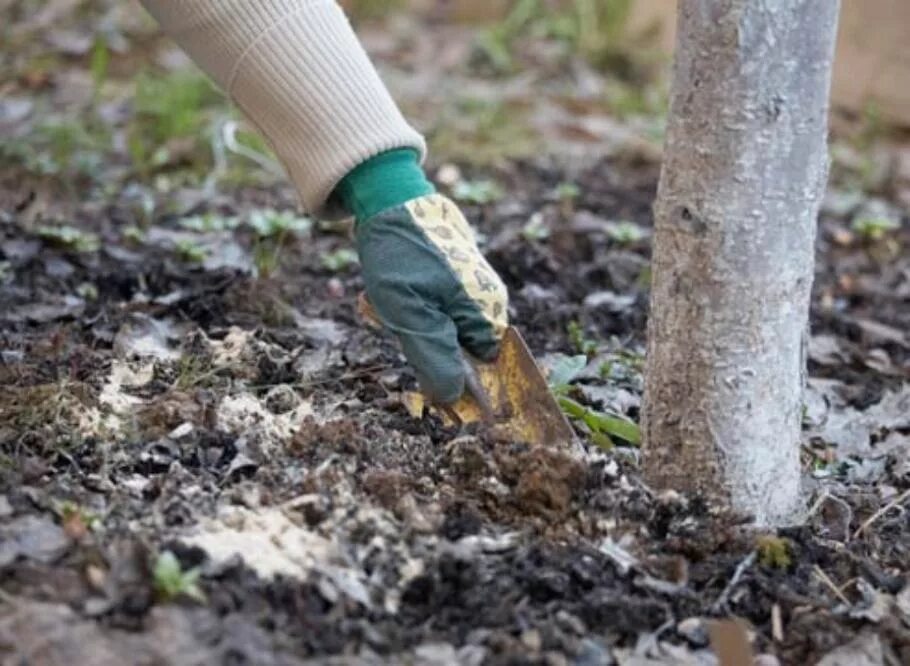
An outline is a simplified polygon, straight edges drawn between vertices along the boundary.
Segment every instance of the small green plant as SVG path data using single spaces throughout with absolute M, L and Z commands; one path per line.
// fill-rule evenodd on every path
M 122 232 L 122 236 L 124 240 L 132 244 L 137 245 L 142 244 L 146 238 L 146 234 L 145 230 L 135 225 L 130 225 L 123 228 Z
M 530 241 L 545 241 L 550 235 L 550 230 L 544 221 L 543 216 L 540 212 L 535 212 L 521 229 L 521 234 L 524 239 Z
M 641 441 L 640 427 L 636 423 L 622 416 L 608 414 L 585 406 L 567 396 L 557 396 L 557 400 L 564 413 L 571 418 L 582 422 L 586 425 L 592 436 L 592 441 L 603 448 L 612 448 L 614 437 L 622 439 L 634 446 L 638 446 Z
M 555 193 L 560 205 L 560 210 L 564 218 L 569 218 L 574 213 L 576 201 L 581 194 L 581 190 L 575 183 L 569 182 L 562 182 L 555 188 Z
M 99 293 L 96 285 L 90 282 L 83 282 L 78 285 L 76 289 L 77 295 L 87 301 L 97 301 Z
M 102 87 L 107 77 L 110 59 L 110 52 L 107 45 L 107 41 L 103 36 L 97 36 L 93 44 L 90 65 L 93 87 L 93 102 L 96 106 L 100 99 Z
M 900 228 L 899 221 L 885 214 L 871 214 L 867 212 L 856 216 L 851 225 L 852 230 L 855 232 L 863 239 L 870 242 L 876 242 L 882 240 L 887 234 Z
M 532 131 L 528 122 L 529 110 L 527 104 L 517 100 L 489 99 L 474 97 L 464 97 L 456 100 L 455 104 L 447 105 L 430 132 L 429 140 L 436 155 L 455 162 L 487 167 L 497 165 L 505 160 L 526 158 L 538 153 L 541 146 L 541 137 Z
M 640 241 L 644 238 L 644 233 L 641 227 L 632 222 L 626 221 L 621 221 L 608 227 L 607 232 L 609 237 L 616 242 L 622 245 L 628 245 L 636 243 Z
M 596 67 L 610 68 L 625 75 L 634 65 L 630 57 L 630 46 L 626 28 L 633 0 L 574 0 L 550 4 L 542 0 L 519 0 L 501 22 L 482 31 L 477 37 L 476 48 L 480 62 L 498 74 L 507 74 L 515 69 L 514 53 L 517 40 L 527 37 L 547 38 L 562 44 L 566 52 L 579 55 Z
M 170 551 L 164 551 L 157 557 L 153 570 L 153 581 L 155 590 L 161 600 L 171 601 L 182 596 L 190 598 L 202 603 L 207 599 L 198 584 L 200 573 L 197 567 L 184 571 L 177 557 Z
M 173 138 L 190 135 L 199 131 L 206 122 L 202 112 L 206 106 L 222 99 L 207 78 L 195 70 L 179 70 L 162 76 L 140 74 L 136 81 L 135 93 L 133 99 L 137 121 L 153 142 L 162 143 Z
M 256 242 L 253 249 L 253 258 L 258 277 L 268 278 L 279 268 L 282 249 L 286 240 L 289 235 L 307 235 L 311 229 L 314 222 L 311 218 L 297 215 L 290 211 L 277 211 L 273 209 L 257 209 L 250 212 L 248 219 L 248 224 L 256 233 Z
M 588 360 L 584 354 L 572 356 L 560 356 L 550 369 L 548 376 L 548 382 L 550 389 L 555 395 L 560 396 L 567 395 L 571 387 L 571 383 L 584 369 L 587 366 Z
M 240 219 L 235 216 L 225 216 L 215 213 L 209 212 L 203 214 L 181 218 L 177 223 L 185 229 L 197 232 L 217 232 L 235 229 L 240 223 Z
M 99 519 L 97 515 L 89 511 L 77 504 L 69 500 L 65 500 L 56 507 L 56 512 L 59 516 L 64 529 L 70 537 L 80 539 L 95 528 L 99 523 Z
M 792 564 L 792 558 L 790 552 L 790 543 L 784 538 L 778 537 L 771 535 L 765 535 L 758 537 L 756 543 L 756 547 L 759 563 L 765 567 L 772 568 L 786 569 Z
M 345 270 L 358 263 L 358 257 L 357 252 L 349 248 L 341 248 L 332 252 L 322 254 L 321 258 L 321 263 L 324 268 L 332 272 L 340 272 Z
M 588 362 L 587 356 L 583 355 L 561 357 L 551 368 L 548 379 L 549 386 L 563 412 L 571 419 L 584 424 L 593 443 L 602 448 L 609 449 L 614 447 L 614 438 L 618 438 L 634 446 L 639 445 L 641 438 L 639 426 L 627 418 L 586 407 L 569 396 L 572 390 L 571 382 L 584 370 Z
M 575 350 L 579 353 L 589 357 L 593 356 L 597 353 L 598 343 L 594 340 L 586 337 L 584 329 L 579 322 L 572 320 L 567 326 L 567 333 L 570 342 Z
M 100 241 L 97 235 L 68 225 L 55 226 L 43 225 L 36 230 L 39 237 L 46 242 L 69 251 L 80 253 L 88 253 L 97 251 L 100 247 Z
M 51 118 L 36 126 L 28 136 L 0 142 L 0 159 L 20 165 L 27 170 L 38 175 L 54 175 L 67 174 L 92 179 L 97 177 L 104 152 L 109 146 L 110 136 L 104 128 L 93 126 L 89 123 L 67 118 Z
M 306 235 L 312 229 L 313 221 L 310 217 L 296 215 L 290 211 L 277 211 L 273 209 L 257 209 L 250 212 L 248 220 L 248 224 L 257 234 L 261 238 L 279 237 L 283 239 L 288 234 Z
M 223 98 L 200 72 L 193 70 L 179 70 L 163 76 L 143 73 L 137 77 L 135 92 L 133 97 L 134 115 L 127 133 L 127 147 L 134 166 L 145 175 L 167 163 L 171 156 L 167 144 L 173 139 L 185 139 L 199 148 L 191 153 L 194 165 L 208 167 L 210 156 L 204 130 L 210 121 L 209 109 L 223 102 Z
M 481 205 L 492 203 L 499 200 L 504 196 L 504 192 L 499 184 L 491 180 L 463 181 L 458 182 L 454 187 L 452 192 L 455 199 L 463 202 Z
M 200 263 L 204 261 L 208 255 L 207 249 L 194 241 L 189 239 L 180 239 L 175 244 L 175 249 L 178 256 L 182 261 L 193 263 Z

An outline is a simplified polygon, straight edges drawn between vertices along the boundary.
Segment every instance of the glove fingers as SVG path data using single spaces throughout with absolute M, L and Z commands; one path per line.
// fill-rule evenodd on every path
M 430 330 L 418 330 L 390 327 L 399 339 L 405 356 L 415 371 L 422 391 L 432 403 L 451 404 L 458 400 L 464 391 L 465 378 L 461 350 L 459 346 L 456 327 L 451 318 L 436 310 L 432 315 L 425 318 Z
M 451 404 L 460 397 L 464 389 L 464 370 L 457 329 L 451 318 L 419 293 L 418 289 L 404 276 L 386 276 L 367 283 L 367 296 L 386 329 L 394 333 L 399 340 L 404 354 L 416 374 L 422 390 L 430 401 L 442 404 Z
M 499 350 L 500 335 L 493 323 L 485 316 L 484 311 L 490 307 L 484 301 L 478 302 L 466 295 L 448 306 L 448 313 L 457 328 L 458 341 L 469 353 L 483 361 L 491 361 L 495 359 Z

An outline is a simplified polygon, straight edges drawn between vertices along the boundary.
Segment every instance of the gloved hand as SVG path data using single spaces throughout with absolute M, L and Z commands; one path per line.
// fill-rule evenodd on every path
M 451 404 L 461 397 L 465 384 L 461 347 L 479 359 L 487 361 L 496 357 L 500 340 L 507 326 L 507 293 L 502 281 L 480 253 L 471 228 L 456 205 L 441 194 L 428 194 L 389 208 L 357 222 L 355 234 L 367 295 L 383 326 L 397 335 L 407 358 L 416 371 L 422 390 L 432 402 Z

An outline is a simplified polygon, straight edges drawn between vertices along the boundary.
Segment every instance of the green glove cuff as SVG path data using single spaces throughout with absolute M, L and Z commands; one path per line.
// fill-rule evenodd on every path
M 433 185 L 428 181 L 419 163 L 419 154 L 414 150 L 407 147 L 384 152 L 365 161 L 348 173 L 337 185 L 334 193 L 349 212 L 353 214 L 358 222 L 368 219 L 385 210 L 422 196 L 435 192 Z

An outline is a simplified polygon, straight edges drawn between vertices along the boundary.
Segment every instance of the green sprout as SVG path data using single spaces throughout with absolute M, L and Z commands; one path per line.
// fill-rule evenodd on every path
M 637 424 L 623 416 L 611 414 L 587 407 L 568 396 L 572 389 L 571 382 L 587 367 L 588 359 L 586 355 L 563 356 L 552 366 L 548 378 L 550 390 L 554 394 L 561 409 L 572 420 L 584 424 L 593 443 L 603 449 L 610 449 L 614 447 L 614 438 L 618 438 L 634 446 L 639 446 L 641 439 L 640 429 Z
M 304 235 L 308 233 L 312 227 L 313 222 L 311 218 L 297 215 L 290 211 L 277 211 L 273 209 L 257 209 L 250 212 L 248 223 L 258 235 L 261 238 L 283 237 L 289 233 Z
M 550 235 L 550 230 L 544 221 L 543 216 L 539 211 L 532 215 L 526 224 L 522 227 L 521 234 L 524 239 L 530 241 L 545 241 Z
M 200 573 L 197 567 L 184 571 L 177 557 L 170 551 L 164 551 L 158 556 L 153 569 L 153 579 L 154 587 L 159 597 L 166 602 L 184 596 L 203 603 L 205 602 L 205 596 L 198 584 Z
M 198 232 L 217 232 L 235 229 L 239 225 L 240 221 L 238 217 L 234 216 L 223 216 L 216 213 L 209 213 L 181 218 L 178 222 L 181 227 L 188 230 Z
M 555 192 L 558 199 L 562 201 L 576 199 L 580 196 L 581 191 L 578 185 L 572 182 L 562 182 L 556 187 Z
M 586 356 L 590 357 L 596 354 L 598 345 L 596 341 L 586 337 L 584 330 L 579 322 L 572 320 L 567 327 L 567 333 L 571 344 L 577 352 Z
M 883 239 L 887 233 L 898 229 L 900 226 L 899 222 L 893 218 L 882 215 L 859 215 L 852 222 L 851 227 L 857 234 L 865 240 L 874 242 Z
M 49 244 L 78 253 L 88 253 L 97 251 L 100 247 L 100 241 L 97 235 L 68 225 L 55 226 L 44 225 L 37 228 L 37 235 Z
M 459 181 L 453 189 L 453 194 L 454 198 L 460 201 L 480 205 L 484 205 L 495 202 L 504 196 L 504 192 L 500 185 L 494 181 L 488 180 L 468 181 Z
M 358 263 L 358 257 L 357 252 L 349 248 L 341 248 L 332 252 L 322 254 L 321 259 L 321 263 L 324 268 L 332 272 L 340 272 L 345 270 Z
M 622 221 L 610 226 L 607 231 L 610 238 L 621 245 L 629 245 L 641 241 L 644 237 L 644 233 L 641 227 L 632 222 L 626 221 Z
M 194 241 L 189 239 L 181 239 L 176 242 L 175 247 L 177 253 L 181 260 L 192 263 L 200 263 L 204 261 L 208 255 L 207 249 Z

